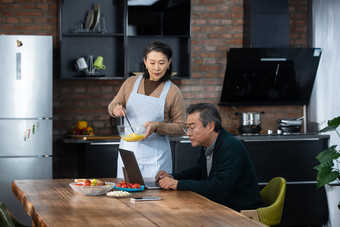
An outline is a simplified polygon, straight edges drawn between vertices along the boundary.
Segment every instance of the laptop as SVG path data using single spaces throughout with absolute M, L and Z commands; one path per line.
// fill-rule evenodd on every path
M 123 167 L 124 178 L 126 182 L 137 183 L 141 185 L 143 185 L 148 189 L 161 189 L 161 188 L 157 182 L 151 181 L 144 181 L 134 153 L 134 152 L 122 149 L 119 148 L 119 152 L 125 167 Z

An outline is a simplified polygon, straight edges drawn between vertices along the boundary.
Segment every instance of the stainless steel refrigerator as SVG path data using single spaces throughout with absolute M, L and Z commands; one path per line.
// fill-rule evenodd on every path
M 27 225 L 31 225 L 32 223 L 22 206 L 11 191 L 11 185 L 13 180 L 22 179 L 52 179 L 52 50 L 52 36 L 8 35 L 0 35 L 0 201 L 4 202 L 14 214 L 18 220 Z

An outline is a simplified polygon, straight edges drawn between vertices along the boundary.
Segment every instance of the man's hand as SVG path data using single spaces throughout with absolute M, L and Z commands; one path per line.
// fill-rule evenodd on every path
M 162 189 L 170 189 L 177 190 L 177 188 L 178 180 L 173 179 L 172 177 L 167 176 L 163 178 L 162 177 L 159 181 L 159 184 Z
M 155 178 L 155 182 L 159 182 L 159 180 L 166 177 L 169 177 L 174 178 L 166 172 L 167 171 L 161 170 L 156 174 Z

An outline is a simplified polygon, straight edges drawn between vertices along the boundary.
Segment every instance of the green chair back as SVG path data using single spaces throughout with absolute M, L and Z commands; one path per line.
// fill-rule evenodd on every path
M 0 202 L 0 226 L 3 227 L 27 227 L 16 220 L 12 213 L 9 211 L 7 207 L 4 203 Z
M 286 190 L 286 181 L 284 178 L 280 177 L 276 177 L 272 179 L 271 179 L 267 185 L 262 189 L 260 193 L 264 204 L 264 207 L 258 208 L 257 211 L 259 216 L 260 222 L 270 226 L 278 225 L 281 221 L 282 214 L 283 210 L 285 196 Z

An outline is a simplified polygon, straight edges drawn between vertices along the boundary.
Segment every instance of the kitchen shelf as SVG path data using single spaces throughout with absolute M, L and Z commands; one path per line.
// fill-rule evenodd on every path
M 62 0 L 60 3 L 60 36 L 61 43 L 60 64 L 61 79 L 66 80 L 102 80 L 125 79 L 132 75 L 133 72 L 143 72 L 143 50 L 146 44 L 151 41 L 156 40 L 164 41 L 172 47 L 173 51 L 172 63 L 174 72 L 173 79 L 185 79 L 190 78 L 190 0 L 171 2 L 164 0 L 157 1 L 151 5 L 145 5 L 145 1 L 132 1 L 137 5 L 130 5 L 129 0 Z M 98 72 L 104 76 L 90 76 L 83 72 L 78 72 L 74 65 L 77 59 L 83 57 L 87 60 L 88 55 L 93 55 L 94 61 L 98 55 L 104 58 L 105 69 Z M 88 16 L 89 10 L 94 8 L 95 3 L 100 5 L 100 17 L 93 16 L 99 19 L 100 30 L 97 26 L 94 31 L 82 32 L 75 33 L 76 29 L 82 29 Z M 105 21 L 105 27 L 102 25 L 103 17 Z M 155 17 L 159 18 L 156 20 L 150 20 Z
M 65 80 L 115 80 L 126 79 L 125 77 L 121 76 L 111 77 L 105 76 L 101 77 L 85 76 L 74 76 L 72 77 L 62 79 Z
M 84 33 L 86 32 L 82 33 L 66 33 L 61 36 L 66 37 L 120 37 L 118 36 L 124 37 L 124 34 L 120 33 L 100 33 L 88 32 Z

